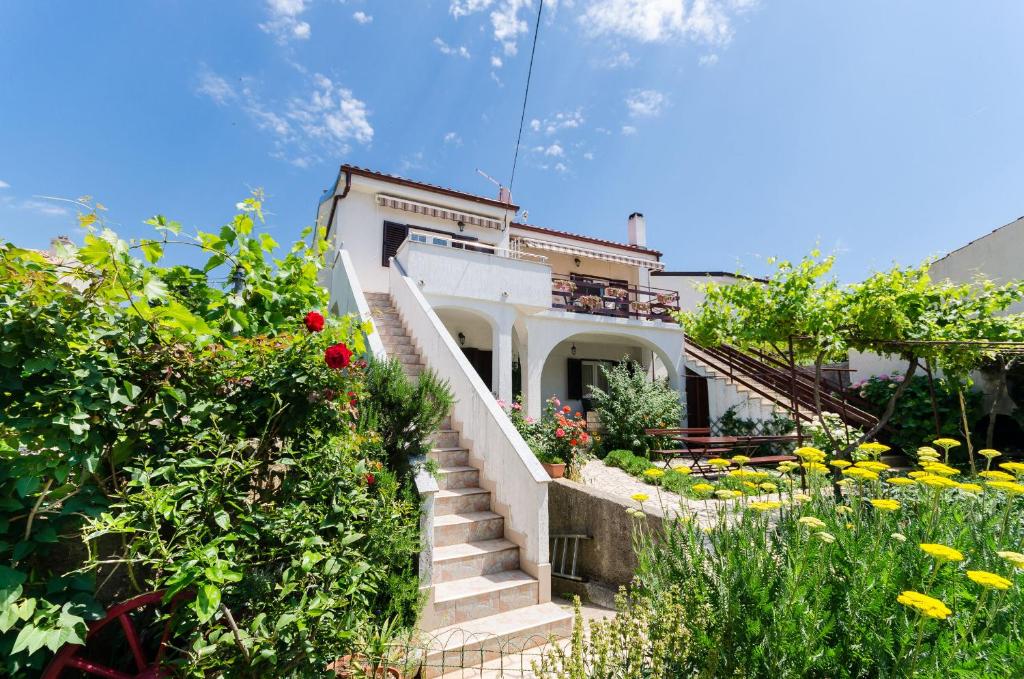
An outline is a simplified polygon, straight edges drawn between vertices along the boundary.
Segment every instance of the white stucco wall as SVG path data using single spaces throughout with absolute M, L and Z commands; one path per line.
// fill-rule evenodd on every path
M 930 270 L 930 274 L 935 281 L 948 280 L 955 283 L 968 283 L 980 277 L 989 279 L 1002 285 L 1013 280 L 1024 278 L 1024 216 L 966 245 L 934 263 Z M 1009 309 L 1009 313 L 1024 313 L 1024 303 L 1019 303 Z
M 618 340 L 606 342 L 575 341 L 569 340 L 556 345 L 549 354 L 541 375 L 541 398 L 545 400 L 553 395 L 558 397 L 562 402 L 569 405 L 574 411 L 582 409 L 582 402 L 577 400 L 569 400 L 567 396 L 568 374 L 568 358 L 619 361 L 626 355 L 648 368 L 651 351 L 642 351 L 638 345 L 632 345 Z M 574 343 L 578 352 L 573 356 L 570 349 Z

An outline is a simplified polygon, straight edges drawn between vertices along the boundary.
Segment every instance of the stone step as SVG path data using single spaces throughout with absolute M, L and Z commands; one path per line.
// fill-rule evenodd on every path
M 491 510 L 490 499 L 490 492 L 478 487 L 461 488 L 440 490 L 435 494 L 435 515 L 441 515 L 487 511 Z
M 444 417 L 439 426 L 440 429 L 453 429 L 452 420 L 450 415 Z
M 519 570 L 510 570 L 434 584 L 434 610 L 441 625 L 452 625 L 538 604 L 539 584 L 536 579 Z
M 454 514 L 435 516 L 434 525 L 434 540 L 435 548 L 468 542 L 502 538 L 504 534 L 504 520 L 502 516 L 490 511 L 466 512 Z
M 383 300 L 390 304 L 391 300 L 390 294 L 386 292 L 365 292 L 364 295 L 368 301 L 378 301 Z
M 460 432 L 452 429 L 440 429 L 435 432 L 431 438 L 432 443 L 436 448 L 443 449 L 458 447 L 460 440 Z
M 505 539 L 496 539 L 465 543 L 437 548 L 433 551 L 433 562 L 432 579 L 435 584 L 476 576 L 517 570 L 519 566 L 519 547 Z
M 404 335 L 381 335 L 382 340 L 389 352 L 403 350 L 412 351 L 414 345 L 411 337 L 403 334 Z
M 474 467 L 462 465 L 453 465 L 451 466 L 442 466 L 438 468 L 436 475 L 439 488 L 445 490 L 460 488 L 479 487 L 479 470 Z
M 410 378 L 417 378 L 424 370 L 425 366 L 420 364 L 416 365 L 403 365 L 403 371 L 406 376 Z
M 420 357 L 417 353 L 403 352 L 389 352 L 390 357 L 396 359 L 401 363 L 405 365 L 423 365 Z
M 469 466 L 469 452 L 467 448 L 462 448 L 455 445 L 450 447 L 437 447 L 428 452 L 428 457 L 437 462 L 440 467 L 465 466 Z
M 557 604 L 549 602 L 440 628 L 427 633 L 428 645 L 422 676 L 428 679 L 435 679 L 456 668 L 472 667 L 521 650 L 546 644 L 551 636 L 563 638 L 571 634 L 573 618 L 571 612 L 560 608 Z

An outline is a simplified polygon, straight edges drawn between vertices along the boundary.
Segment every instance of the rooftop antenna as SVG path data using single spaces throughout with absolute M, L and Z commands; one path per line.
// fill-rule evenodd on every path
M 497 180 L 477 167 L 476 172 L 483 177 L 498 187 L 498 201 L 505 203 L 511 203 L 511 194 L 509 190 Z

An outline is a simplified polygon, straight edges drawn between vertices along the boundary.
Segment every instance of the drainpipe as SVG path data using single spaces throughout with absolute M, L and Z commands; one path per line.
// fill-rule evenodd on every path
M 333 224 L 335 212 L 339 201 L 345 198 L 348 194 L 351 188 L 351 184 L 352 176 L 350 171 L 344 169 L 345 181 L 345 185 L 341 194 L 337 193 L 337 187 L 341 180 L 342 171 L 339 171 L 339 176 L 335 186 L 335 193 L 326 226 L 327 230 L 324 238 L 329 238 L 330 234 L 330 230 Z M 320 213 L 318 208 L 317 213 Z

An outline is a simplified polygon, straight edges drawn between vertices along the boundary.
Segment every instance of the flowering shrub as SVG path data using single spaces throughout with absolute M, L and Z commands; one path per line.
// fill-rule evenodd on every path
M 189 657 L 179 671 L 195 676 L 314 675 L 343 650 L 353 635 L 388 618 L 407 628 L 415 621 L 418 597 L 413 557 L 418 550 L 418 506 L 404 477 L 387 463 L 386 427 L 366 416 L 379 396 L 368 380 L 363 336 L 373 328 L 354 317 L 324 319 L 325 295 L 315 279 L 321 256 L 301 240 L 282 256 L 267 233 L 255 233 L 263 208 L 258 194 L 240 204 L 241 212 L 216 232 L 184 236 L 175 221 L 154 217 L 155 237 L 127 242 L 103 226 L 102 207 L 82 204 L 83 243 L 49 256 L 0 243 L 0 565 L 0 675 L 35 676 L 56 648 L 83 640 L 87 622 L 102 615 L 104 607 L 144 590 L 187 590 L 195 594 L 184 613 L 178 647 Z M 159 266 L 166 247 L 197 248 L 207 259 L 202 268 Z
M 553 396 L 546 401 L 543 416 L 538 420 L 526 416 L 523 411 L 521 400 L 511 404 L 498 402 L 541 462 L 560 464 L 565 463 L 573 476 L 579 471 L 592 444 L 592 438 L 587 431 L 585 420 L 580 412 L 574 413 L 568 405 L 563 405 L 557 397 Z
M 551 652 L 540 665 L 545 677 L 605 676 L 804 677 L 1016 677 L 1024 673 L 1024 556 L 1019 548 L 1024 540 L 1024 463 L 1004 462 L 974 479 L 942 461 L 943 452 L 923 447 L 918 468 L 904 475 L 878 460 L 886 445 L 866 444 L 862 461 L 832 460 L 820 449 L 805 447 L 796 451 L 800 460 L 781 467 L 772 477 L 780 492 L 769 498 L 755 500 L 701 483 L 693 485 L 722 510 L 712 522 L 682 506 L 678 520 L 666 519 L 657 530 L 638 518 L 635 535 L 639 564 L 629 603 L 622 602 L 617 620 L 620 639 L 605 640 L 600 629 L 589 643 L 581 627 L 567 653 Z M 840 500 L 832 493 L 829 468 L 841 469 Z M 796 470 L 807 474 L 808 491 L 801 492 Z M 633 638 L 628 654 L 617 643 Z M 672 640 L 664 638 L 665 623 L 672 628 Z

